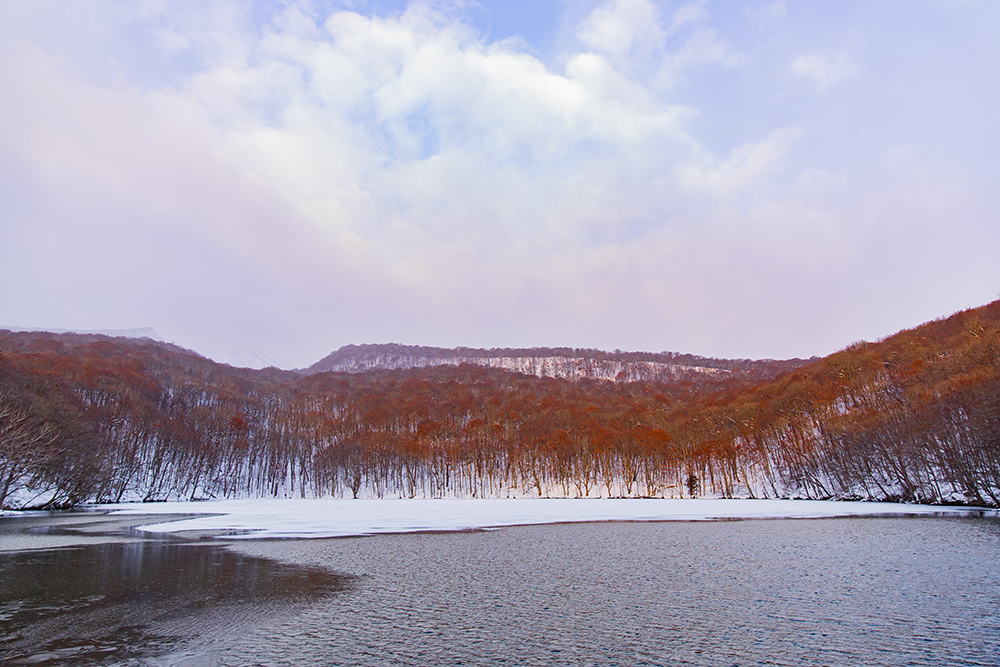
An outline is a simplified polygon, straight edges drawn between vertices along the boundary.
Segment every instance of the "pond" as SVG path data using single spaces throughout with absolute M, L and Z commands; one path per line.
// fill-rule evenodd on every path
M 482 531 L 407 534 L 316 540 L 242 540 L 237 542 L 160 540 L 95 544 L 0 554 L 1 658 L 8 664 L 233 665 L 991 665 L 1000 664 L 1000 522 L 993 518 L 940 518 L 924 517 L 682 522 L 615 522 L 524 526 Z

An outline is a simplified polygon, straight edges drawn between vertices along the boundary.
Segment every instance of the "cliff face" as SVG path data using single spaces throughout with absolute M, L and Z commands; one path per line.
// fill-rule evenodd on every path
M 324 371 L 356 373 L 377 370 L 398 370 L 429 367 L 442 365 L 455 366 L 471 364 L 535 376 L 572 380 L 581 379 L 606 380 L 624 382 L 673 382 L 696 377 L 724 377 L 732 374 L 731 370 L 648 361 L 632 362 L 594 359 L 583 357 L 563 357 L 559 356 L 541 357 L 519 356 L 480 357 L 458 356 L 441 358 L 437 357 L 402 355 L 373 355 L 342 360 L 323 367 Z
M 719 380 L 731 377 L 747 379 L 764 379 L 798 367 L 808 362 L 797 359 L 781 361 L 712 359 L 673 353 L 628 353 L 562 348 L 507 349 L 491 350 L 465 348 L 452 349 L 384 344 L 376 345 L 345 346 L 301 372 L 307 374 L 326 372 L 356 373 L 377 370 L 397 370 L 470 364 L 545 378 L 572 380 L 588 379 L 621 382 L 672 383 L 682 381 Z

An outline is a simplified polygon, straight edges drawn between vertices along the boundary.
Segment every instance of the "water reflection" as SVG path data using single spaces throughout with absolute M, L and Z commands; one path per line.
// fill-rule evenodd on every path
M 83 664 L 165 653 L 207 632 L 218 635 L 220 623 L 231 631 L 268 611 L 315 600 L 348 587 L 351 579 L 323 569 L 278 564 L 269 560 L 236 554 L 216 545 L 169 542 L 138 542 L 103 544 L 42 551 L 0 553 L 0 659 L 7 664 Z

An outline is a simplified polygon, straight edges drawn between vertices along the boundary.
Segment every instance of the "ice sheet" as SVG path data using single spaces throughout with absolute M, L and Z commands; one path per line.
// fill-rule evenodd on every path
M 226 537 L 273 538 L 313 538 L 424 531 L 450 531 L 548 523 L 608 521 L 687 521 L 733 519 L 800 518 L 889 515 L 998 515 L 998 510 L 883 503 L 791 500 L 709 499 L 329 499 L 250 499 L 191 502 L 146 503 L 101 506 L 116 513 L 172 514 L 203 513 L 207 515 L 176 521 L 141 526 L 140 530 L 167 533 L 186 531 L 219 532 Z

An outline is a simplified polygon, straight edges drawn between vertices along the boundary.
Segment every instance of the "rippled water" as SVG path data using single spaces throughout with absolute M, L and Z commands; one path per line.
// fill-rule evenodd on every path
M 149 656 L 170 656 L 167 662 L 218 663 L 199 648 L 189 655 L 177 654 L 176 647 L 207 642 L 216 643 L 277 615 L 349 587 L 351 579 L 322 569 L 283 565 L 268 560 L 236 554 L 214 545 L 146 541 L 0 554 L 0 663 L 15 665 L 79 665 L 123 662 L 142 664 Z
M 1000 524 L 993 518 L 854 518 L 846 519 L 673 523 L 618 523 L 535 526 L 480 532 L 396 535 L 328 540 L 240 542 L 224 550 L 175 545 L 142 566 L 174 571 L 134 608 L 139 615 L 151 598 L 161 611 L 179 599 L 174 611 L 141 629 L 156 641 L 126 656 L 108 654 L 104 663 L 270 665 L 1000 665 Z M 220 591 L 209 574 L 192 577 L 193 589 L 172 568 L 178 554 L 203 553 L 180 569 L 207 573 L 214 558 L 234 558 L 239 564 L 221 591 L 272 591 L 237 600 L 215 592 L 216 603 L 200 606 L 206 591 Z M 43 577 L 55 576 L 44 560 L 62 552 L 48 551 L 21 565 Z M 106 550 L 95 567 L 115 587 L 115 553 Z M 5 599 L 10 561 L 3 563 Z M 110 595 L 128 598 L 125 585 Z M 340 574 L 325 581 L 319 572 Z

